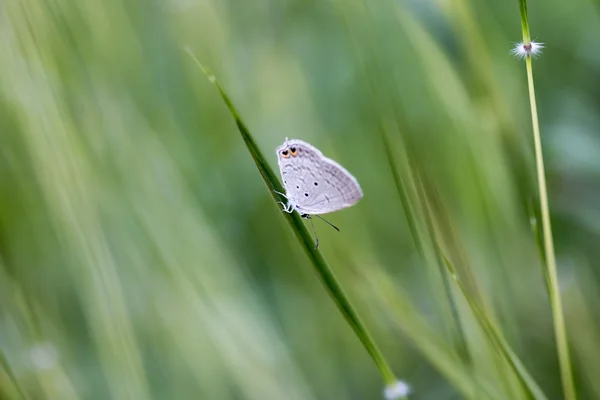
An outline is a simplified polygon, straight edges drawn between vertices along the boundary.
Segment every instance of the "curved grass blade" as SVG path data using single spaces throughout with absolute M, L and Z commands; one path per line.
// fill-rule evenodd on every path
M 465 288 L 455 274 L 453 276 L 460 290 L 463 294 L 481 327 L 490 340 L 497 348 L 505 358 L 511 367 L 516 373 L 517 377 L 530 397 L 537 400 L 547 400 L 547 398 L 516 354 L 514 352 L 493 323 L 488 317 L 486 313 L 468 294 Z M 449 271 L 454 271 L 454 267 L 446 256 L 442 254 L 447 267 Z
M 444 252 L 438 240 L 435 228 L 433 223 L 429 201 L 425 195 L 423 194 L 425 220 L 437 257 L 442 260 L 447 270 L 448 274 L 457 285 L 482 330 L 494 347 L 504 358 L 514 373 L 528 397 L 537 400 L 547 400 L 546 396 L 513 350 L 484 310 L 470 293 L 458 276 L 456 269 Z M 423 182 L 420 176 L 421 180 L 417 183 L 418 187 L 424 194 Z
M 386 385 L 393 385 L 397 380 L 388 363 L 374 341 L 371 335 L 360 318 L 357 312 L 342 288 L 333 271 L 327 263 L 319 250 L 315 248 L 312 237 L 298 213 L 282 213 L 306 253 L 318 276 L 330 296 L 365 348 L 372 358 L 379 370 Z M 276 203 L 281 200 L 276 195 L 275 191 L 283 192 L 283 188 L 275 173 L 270 167 L 261 151 L 256 144 L 250 132 L 240 117 L 227 94 L 214 75 L 205 67 L 199 61 L 190 50 L 187 50 L 197 65 L 218 90 L 223 100 L 234 118 L 239 131 L 268 189 Z
M 497 400 L 506 399 L 497 390 L 492 383 L 472 369 L 470 363 L 462 358 L 453 348 L 448 346 L 444 337 L 435 328 L 431 328 L 426 320 L 413 305 L 401 285 L 395 284 L 393 278 L 382 272 L 372 269 L 369 274 L 361 273 L 361 280 L 372 287 L 376 293 L 376 297 L 381 304 L 382 309 L 393 312 L 394 317 L 392 323 L 412 341 L 423 356 L 438 372 L 446 378 L 464 399 Z

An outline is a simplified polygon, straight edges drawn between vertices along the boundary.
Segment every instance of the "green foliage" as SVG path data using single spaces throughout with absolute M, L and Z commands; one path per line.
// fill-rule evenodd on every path
M 528 2 L 532 37 L 547 44 L 543 55 L 535 63 L 536 93 L 558 273 L 552 289 L 538 243 L 543 232 L 524 63 L 510 56 L 511 43 L 520 38 L 519 2 L 453 0 L 448 2 L 392 1 L 169 1 L 111 0 L 96 2 L 28 0 L 0 1 L 0 399 L 382 399 L 381 373 L 317 278 L 328 264 L 335 270 L 336 283 L 350 299 L 395 376 L 412 386 L 411 399 L 494 399 L 563 398 L 549 290 L 559 289 L 578 398 L 600 398 L 600 353 L 599 272 L 600 124 L 596 89 L 600 60 L 593 40 L 600 35 L 598 7 L 588 0 Z M 327 216 L 342 230 L 338 232 L 315 220 L 321 244 L 317 253 L 300 217 L 281 213 L 273 201 L 278 179 L 274 149 L 287 137 L 307 140 L 355 174 L 366 196 L 355 206 Z M 238 111 L 238 126 L 209 81 L 186 54 L 185 47 L 212 69 Z M 240 116 L 253 139 L 240 140 Z

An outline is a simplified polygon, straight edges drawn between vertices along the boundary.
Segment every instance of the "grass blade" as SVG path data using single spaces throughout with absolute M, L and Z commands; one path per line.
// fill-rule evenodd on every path
M 523 40 L 522 48 L 529 49 L 525 58 L 533 132 L 537 176 L 540 202 L 545 260 L 546 269 L 545 273 L 547 280 L 551 305 L 562 384 L 565 398 L 569 400 L 577 399 L 570 359 L 567 335 L 561 301 L 551 224 L 545 175 L 545 171 L 538 118 L 532 66 L 532 44 L 528 20 L 526 0 L 519 0 Z
M 490 399 L 497 400 L 505 398 L 496 389 L 492 383 L 486 380 L 475 371 L 471 367 L 462 357 L 446 344 L 444 337 L 434 328 L 430 327 L 428 323 L 413 305 L 401 285 L 395 284 L 392 278 L 383 273 L 370 271 L 369 275 L 363 272 L 361 280 L 372 286 L 381 305 L 382 309 L 392 311 L 393 319 L 393 324 L 411 340 L 429 363 L 441 373 L 465 399 Z
M 282 213 L 307 255 L 317 274 L 328 293 L 367 351 L 372 358 L 379 370 L 386 385 L 393 385 L 397 380 L 389 364 L 381 352 L 350 301 L 333 271 L 327 263 L 319 250 L 315 248 L 312 237 L 298 213 Z M 188 52 L 198 66 L 212 83 L 216 86 L 223 100 L 226 104 L 234 119 L 241 135 L 265 183 L 275 202 L 280 200 L 274 191 L 283 191 L 282 185 L 254 140 L 250 132 L 242 120 L 224 89 L 213 74 L 205 67 L 199 61 L 189 49 Z
M 455 267 L 445 253 L 438 239 L 433 219 L 433 212 L 430 205 L 430 201 L 426 193 L 424 186 L 424 178 L 417 174 L 416 179 L 417 188 L 421 195 L 427 229 L 437 256 L 443 263 L 447 270 L 448 274 L 457 285 L 482 330 L 494 347 L 502 356 L 506 361 L 529 397 L 538 400 L 547 400 L 546 396 L 516 354 L 502 335 L 484 309 L 477 301 L 477 296 L 473 296 L 461 280 Z
M 452 274 L 459 288 L 470 307 L 480 325 L 490 340 L 502 354 L 511 367 L 515 372 L 517 377 L 530 397 L 539 400 L 547 400 L 547 398 L 516 354 L 514 352 L 493 323 L 488 317 L 484 310 L 476 303 L 456 276 Z M 443 255 L 446 264 L 449 271 L 455 270 L 447 256 Z

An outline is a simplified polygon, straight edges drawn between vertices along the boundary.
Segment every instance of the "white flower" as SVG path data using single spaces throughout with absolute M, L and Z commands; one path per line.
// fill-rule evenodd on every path
M 396 381 L 395 383 L 387 386 L 384 391 L 384 395 L 386 400 L 394 400 L 406 397 L 410 392 L 410 388 L 408 384 L 402 381 Z
M 540 55 L 544 47 L 545 47 L 543 43 L 539 42 L 531 41 L 528 45 L 523 42 L 516 43 L 512 50 L 510 52 L 511 54 L 520 59 L 524 59 L 527 57 L 535 57 Z

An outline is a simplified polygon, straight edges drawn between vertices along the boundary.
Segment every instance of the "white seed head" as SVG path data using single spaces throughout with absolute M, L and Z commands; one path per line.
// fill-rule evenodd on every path
M 395 400 L 403 398 L 407 396 L 410 392 L 410 388 L 408 384 L 403 381 L 396 381 L 395 383 L 387 386 L 384 391 L 384 396 L 386 400 Z
M 539 42 L 531 41 L 528 45 L 523 42 L 515 43 L 513 49 L 509 52 L 514 56 L 520 59 L 524 59 L 528 57 L 534 58 L 538 56 L 542 53 L 542 49 L 545 47 L 543 43 Z

